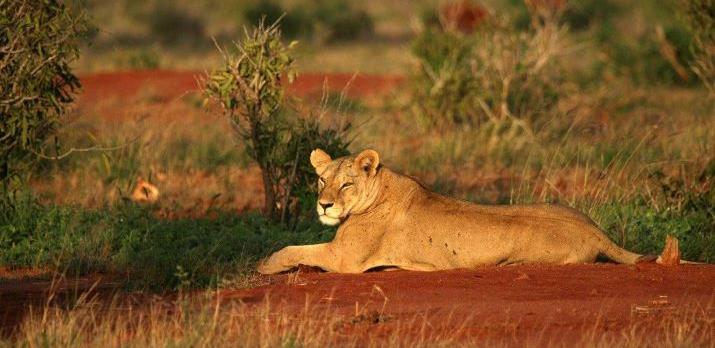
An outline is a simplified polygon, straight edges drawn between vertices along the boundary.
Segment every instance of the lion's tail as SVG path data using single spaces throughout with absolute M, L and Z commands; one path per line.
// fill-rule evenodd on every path
M 634 264 L 640 262 L 654 262 L 658 264 L 668 265 L 689 264 L 703 264 L 696 262 L 688 261 L 680 259 L 680 253 L 678 243 L 678 239 L 669 235 L 666 238 L 666 243 L 661 255 L 642 255 L 625 250 L 617 245 L 608 238 L 602 239 L 602 245 L 601 252 L 610 259 L 619 263 L 628 264 Z
M 602 245 L 600 249 L 601 253 L 613 261 L 624 264 L 636 264 L 636 263 L 654 259 L 652 256 L 636 254 L 620 247 L 613 242 L 607 238 L 601 239 Z

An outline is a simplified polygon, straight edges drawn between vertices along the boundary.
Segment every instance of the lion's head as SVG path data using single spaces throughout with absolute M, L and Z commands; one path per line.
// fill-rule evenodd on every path
M 310 155 L 310 160 L 318 175 L 318 195 L 317 210 L 319 219 L 323 224 L 332 226 L 338 224 L 352 214 L 359 214 L 365 212 L 374 202 L 380 187 L 378 176 L 379 169 L 379 154 L 373 150 L 365 150 L 356 156 L 349 156 L 338 158 L 334 160 L 324 151 L 316 148 Z

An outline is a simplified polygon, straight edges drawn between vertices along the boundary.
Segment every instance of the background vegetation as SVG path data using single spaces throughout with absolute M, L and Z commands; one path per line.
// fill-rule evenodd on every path
M 13 207 L 15 193 L 22 185 L 37 156 L 34 154 L 44 152 L 41 148 L 54 133 L 74 98 L 74 92 L 79 88 L 79 81 L 70 69 L 70 65 L 78 56 L 79 37 L 87 31 L 83 10 L 57 1 L 39 3 L 31 1 L 1 1 L 0 6 L 0 88 L 0 208 L 2 216 Z
M 254 2 L 124 1 L 87 3 L 97 29 L 73 68 L 81 74 L 99 70 L 154 68 L 207 70 L 223 65 L 211 38 L 224 48 L 242 36 L 241 27 L 263 12 L 271 19 L 286 10 L 283 30 L 300 41 L 293 51 L 298 74 L 308 71 L 401 74 L 409 80 L 392 94 L 350 98 L 333 92 L 294 101 L 295 110 L 279 114 L 293 127 L 296 123 L 306 137 L 320 138 L 323 129 L 344 129 L 348 123 L 356 125 L 348 149 L 377 148 L 388 167 L 416 176 L 440 192 L 483 203 L 559 202 L 585 211 L 621 245 L 642 253 L 659 253 L 667 233 L 680 238 L 684 258 L 709 262 L 715 260 L 715 150 L 715 100 L 691 68 L 709 61 L 696 41 L 695 29 L 678 1 L 570 1 L 566 7 L 542 8 L 539 1 L 487 1 L 471 4 L 485 14 L 470 32 L 454 31 L 436 2 L 345 2 L 299 1 Z M 318 225 L 309 217 L 286 226 L 264 219 L 253 211 L 264 205 L 260 173 L 248 143 L 236 141 L 229 121 L 205 111 L 200 94 L 189 94 L 170 100 L 148 87 L 136 95 L 98 100 L 80 99 L 57 136 L 64 148 L 94 146 L 119 147 L 114 151 L 74 154 L 61 161 L 44 161 L 30 172 L 30 189 L 16 213 L 0 221 L 0 266 L 12 268 L 35 267 L 78 274 L 103 272 L 120 275 L 136 286 L 157 289 L 228 284 L 249 284 L 256 259 L 289 243 L 306 243 L 330 239 L 335 231 Z M 129 201 L 129 193 L 140 177 L 153 182 L 162 194 L 156 203 L 139 207 Z M 355 16 L 360 34 L 351 38 L 333 32 L 329 23 L 354 23 L 340 16 Z M 281 138 L 278 144 L 293 154 L 316 144 Z M 294 193 L 306 202 L 314 196 L 308 190 Z M 305 28 L 303 16 L 314 19 L 315 27 Z M 333 150 L 342 152 L 347 141 Z
M 301 117 L 284 98 L 284 89 L 295 80 L 291 46 L 285 46 L 281 41 L 280 21 L 267 25 L 264 18 L 259 20 L 259 25 L 240 43 L 236 44 L 235 53 L 223 52 L 225 59 L 224 66 L 207 77 L 203 91 L 208 101 L 213 100 L 221 105 L 224 115 L 228 118 L 236 133 L 243 141 L 248 154 L 259 165 L 264 189 L 264 214 L 275 221 L 287 225 L 294 225 L 308 212 L 312 212 L 315 202 L 313 198 L 317 193 L 313 184 L 314 170 L 304 154 L 321 147 L 337 156 L 347 155 L 348 140 L 344 139 L 348 124 L 339 129 L 322 127 L 315 116 Z

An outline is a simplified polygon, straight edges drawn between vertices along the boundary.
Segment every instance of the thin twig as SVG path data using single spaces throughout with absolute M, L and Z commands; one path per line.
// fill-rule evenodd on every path
M 103 147 L 95 146 L 87 148 L 71 148 L 66 152 L 61 155 L 48 156 L 43 153 L 37 152 L 30 148 L 29 151 L 41 158 L 51 160 L 59 160 L 64 158 L 76 152 L 82 152 L 105 151 L 113 151 L 121 149 L 127 146 L 132 143 L 136 142 L 141 136 L 137 136 L 136 138 L 131 141 L 124 144 L 119 145 L 111 147 Z

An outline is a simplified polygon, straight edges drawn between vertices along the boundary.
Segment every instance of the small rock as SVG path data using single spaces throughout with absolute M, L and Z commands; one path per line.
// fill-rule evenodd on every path
M 530 278 L 527 273 L 520 272 L 519 276 L 513 280 L 519 280 L 529 280 Z

